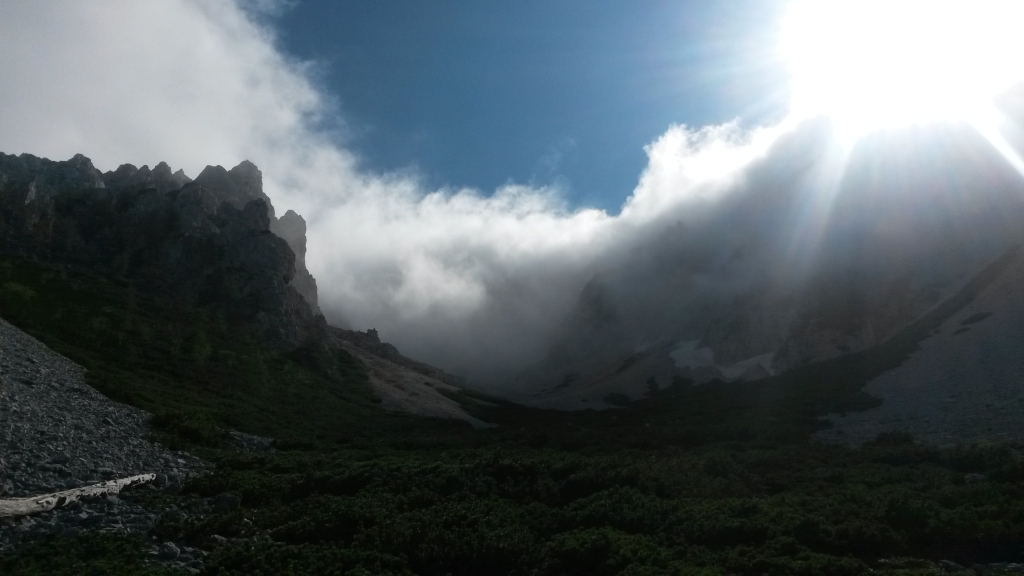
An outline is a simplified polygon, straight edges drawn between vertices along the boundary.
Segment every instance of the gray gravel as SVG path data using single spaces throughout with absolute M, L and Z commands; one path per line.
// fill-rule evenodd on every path
M 143 473 L 157 473 L 156 484 L 141 489 L 175 493 L 184 479 L 208 469 L 210 465 L 184 452 L 171 451 L 148 440 L 150 415 L 142 410 L 109 400 L 85 383 L 85 370 L 0 318 L 0 448 L 0 498 L 28 497 L 93 484 L 100 481 Z M 75 504 L 59 510 L 25 518 L 0 520 L 0 553 L 6 552 L 25 539 L 45 534 L 72 535 L 83 529 L 147 535 L 157 516 L 135 503 L 132 493 Z M 168 559 L 166 543 L 153 542 L 153 556 L 186 569 L 198 569 L 202 552 L 175 546 L 180 553 Z
M 879 376 L 865 385 L 865 392 L 883 400 L 882 406 L 862 412 L 830 415 L 832 427 L 817 433 L 816 437 L 827 442 L 858 444 L 874 439 L 880 432 L 909 431 L 920 441 L 934 445 L 967 444 L 995 441 L 1024 443 L 1024 286 L 1024 254 L 1020 254 L 1003 273 L 972 302 L 950 318 L 919 346 L 902 365 Z

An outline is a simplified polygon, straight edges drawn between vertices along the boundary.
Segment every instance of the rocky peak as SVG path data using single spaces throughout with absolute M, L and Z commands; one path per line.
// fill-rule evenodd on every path
M 242 162 L 230 170 L 229 173 L 244 190 L 253 196 L 263 194 L 262 187 L 262 173 L 254 164 L 247 160 L 243 160 Z
M 3 183 L 26 192 L 25 201 L 44 200 L 50 197 L 56 190 L 105 188 L 102 175 L 85 155 L 77 154 L 70 160 L 57 162 L 27 154 L 17 156 L 0 153 L 0 171 L 4 174 Z
M 282 217 L 273 221 L 270 228 L 274 234 L 286 241 L 295 253 L 297 262 L 305 263 L 306 243 L 306 222 L 302 217 L 292 210 L 288 210 Z
M 170 166 L 165 162 L 160 162 L 152 171 L 153 176 L 159 178 L 165 178 L 169 179 L 172 178 L 172 174 Z
M 161 192 L 167 192 L 179 189 L 191 181 L 180 168 L 176 173 L 172 173 L 170 168 L 165 162 L 161 162 L 151 171 L 147 165 L 137 168 L 130 164 L 123 164 L 114 171 L 109 171 L 102 175 L 107 188 L 114 189 L 128 188 L 139 189 L 154 188 Z
M 193 181 L 187 177 L 182 169 L 172 173 L 169 165 L 165 162 L 161 162 L 152 170 L 153 177 L 156 182 L 167 182 L 171 184 L 174 189 L 180 188 Z
M 270 200 L 262 190 L 262 172 L 253 164 L 246 160 L 229 171 L 221 166 L 207 166 L 193 182 L 197 184 L 206 187 L 215 193 L 220 201 L 229 203 L 239 209 L 243 209 L 246 204 L 253 200 L 264 200 L 270 208 L 270 215 L 273 216 L 273 209 Z
M 72 181 L 78 182 L 79 187 L 103 187 L 102 176 L 100 172 L 94 167 L 90 159 L 79 153 L 74 156 L 68 161 L 66 166 L 62 166 L 62 173 Z
M 106 172 L 103 176 L 105 183 L 107 187 L 119 187 L 124 185 L 129 181 L 138 173 L 138 169 L 133 164 L 122 164 L 115 170 Z
M 102 175 L 93 165 L 90 159 L 81 154 L 76 154 L 70 161 L 52 163 L 54 162 L 44 161 L 51 165 L 48 170 L 41 171 L 39 176 L 44 178 L 43 183 L 52 189 L 71 187 L 79 189 L 98 188 L 104 188 Z
M 303 297 L 310 306 L 314 314 L 319 314 L 317 287 L 315 279 L 307 270 L 305 261 L 306 247 L 306 223 L 304 219 L 292 210 L 288 210 L 280 219 L 271 218 L 270 229 L 274 234 L 286 241 L 294 253 L 296 261 L 296 272 L 290 283 Z
M 575 313 L 580 323 L 593 330 L 598 329 L 615 320 L 618 314 L 603 279 L 600 274 L 595 274 L 593 278 L 583 287 Z

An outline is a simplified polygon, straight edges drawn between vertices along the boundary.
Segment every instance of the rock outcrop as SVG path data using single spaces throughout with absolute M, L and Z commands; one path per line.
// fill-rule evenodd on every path
M 438 417 L 460 418 L 481 425 L 441 391 L 452 392 L 462 385 L 461 379 L 401 355 L 392 345 L 381 342 L 373 330 L 364 333 L 329 327 L 318 307 L 316 281 L 305 267 L 306 221 L 292 210 L 278 218 L 262 187 L 262 173 L 248 160 L 229 170 L 210 165 L 194 180 L 162 163 L 153 169 L 125 164 L 103 175 L 81 154 L 63 163 L 27 155 L 15 156 L 0 154 L 0 252 L 133 282 L 134 287 L 194 306 L 214 308 L 237 322 L 259 328 L 265 342 L 286 353 L 307 346 L 345 349 L 363 362 L 385 408 Z
M 192 181 L 180 168 L 177 172 L 172 173 L 170 167 L 162 161 L 152 171 L 146 166 L 138 168 L 130 164 L 121 165 L 117 170 L 106 172 L 103 176 L 105 187 L 112 189 L 126 189 L 131 188 L 140 189 L 153 188 L 161 192 L 168 192 L 179 189 Z
M 371 355 L 377 356 L 398 365 L 421 374 L 447 383 L 454 386 L 461 386 L 465 383 L 461 377 L 453 375 L 433 366 L 412 359 L 402 355 L 394 345 L 380 340 L 377 330 L 371 329 L 364 332 L 329 327 L 329 331 L 334 341 L 344 343 Z
M 423 416 L 463 420 L 478 428 L 490 426 L 471 416 L 451 395 L 460 391 L 464 384 L 463 379 L 432 366 L 403 356 L 394 345 L 381 341 L 375 328 L 364 332 L 329 327 L 331 345 L 341 348 L 360 360 L 366 368 L 370 383 L 383 408 L 387 410 L 413 413 Z
M 20 187 L 24 187 L 22 199 L 25 203 L 35 202 L 44 204 L 54 195 L 61 191 L 70 190 L 81 190 L 105 187 L 103 175 L 94 167 L 89 159 L 79 153 L 66 162 L 56 162 L 26 154 L 16 156 L 0 154 L 0 192 Z
M 207 166 L 193 182 L 197 185 L 202 186 L 214 192 L 220 202 L 226 202 L 238 209 L 242 209 L 250 202 L 254 200 L 263 200 L 268 207 L 268 213 L 271 218 L 275 215 L 269 197 L 262 191 L 262 174 L 256 166 L 248 161 L 244 161 L 229 171 L 220 166 Z
M 126 165 L 102 175 L 82 154 L 62 163 L 25 155 L 15 156 L 0 154 L 0 251 L 59 265 L 65 265 L 128 279 L 144 290 L 165 294 L 193 305 L 217 307 L 234 319 L 260 325 L 269 344 L 286 350 L 326 335 L 326 324 L 316 304 L 316 285 L 304 265 L 304 222 L 292 211 L 280 222 L 262 188 L 262 173 L 247 160 L 229 171 L 219 166 L 207 167 L 194 181 L 162 162 L 153 170 Z M 280 238 L 272 228 L 289 238 Z
M 305 260 L 306 248 L 306 221 L 294 211 L 289 210 L 280 219 L 271 219 L 270 228 L 273 233 L 286 241 L 296 256 L 295 274 L 290 282 L 290 286 L 294 287 L 310 306 L 314 313 L 320 314 L 318 303 L 316 279 L 307 271 Z

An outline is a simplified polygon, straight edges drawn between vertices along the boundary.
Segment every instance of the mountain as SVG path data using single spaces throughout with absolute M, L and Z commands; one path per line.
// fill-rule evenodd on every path
M 201 305 L 213 304 L 234 319 L 259 323 L 269 343 L 283 349 L 296 347 L 322 333 L 324 322 L 290 283 L 296 273 L 296 257 L 288 243 L 270 232 L 273 211 L 261 188 L 261 176 L 256 167 L 246 162 L 229 171 L 210 166 L 193 182 L 182 173 L 172 174 L 165 163 L 152 170 L 125 165 L 103 175 L 81 154 L 66 162 L 54 162 L 28 155 L 0 157 L 0 204 L 4 252 L 43 261 L 131 279 L 147 292 L 166 294 Z
M 458 392 L 460 380 L 430 366 L 405 358 L 392 346 L 378 342 L 375 332 L 352 332 L 328 326 L 318 307 L 316 281 L 305 267 L 306 222 L 292 210 L 278 218 L 262 186 L 262 173 L 248 160 L 229 170 L 209 165 L 193 180 L 162 162 L 153 169 L 126 164 L 102 174 L 81 154 L 61 163 L 25 154 L 19 156 L 0 154 L 0 254 L 18 257 L 69 272 L 82 272 L 126 283 L 139 292 L 181 306 L 203 309 L 238 327 L 238 333 L 255 334 L 261 343 L 282 354 L 305 356 L 316 350 L 346 350 L 361 361 L 382 407 L 431 416 L 456 418 L 483 425 L 442 392 Z
M 910 312 L 937 302 L 882 343 L 845 354 L 840 351 L 768 378 L 667 387 L 651 366 L 679 376 L 680 347 L 712 374 L 724 375 L 718 358 L 780 349 L 785 339 L 863 316 L 884 319 L 885 287 L 922 284 L 934 243 L 899 247 L 911 276 L 906 285 L 841 275 L 850 263 L 828 263 L 828 249 L 810 269 L 818 283 L 766 282 L 772 226 L 733 227 L 729 234 L 752 241 L 736 259 L 714 260 L 730 243 L 701 243 L 693 223 L 676 226 L 588 284 L 550 359 L 561 390 L 579 395 L 601 365 L 625 386 L 640 385 L 649 397 L 617 410 L 547 411 L 460 392 L 461 380 L 404 356 L 376 334 L 328 327 L 295 281 L 303 238 L 297 214 L 276 231 L 272 211 L 247 166 L 191 182 L 169 170 L 121 170 L 134 184 L 109 183 L 82 157 L 65 163 L 3 156 L 0 187 L 0 491 L 33 498 L 3 502 L 7 511 L 52 505 L 59 509 L 16 519 L 0 518 L 0 571 L 4 574 L 103 573 L 164 574 L 171 570 L 218 574 L 284 573 L 433 574 L 872 574 L 1011 573 L 1021 560 L 1024 460 L 1016 443 L 942 446 L 915 443 L 913 435 L 881 433 L 856 448 L 809 441 L 814 433 L 842 432 L 853 440 L 870 431 L 855 411 L 890 419 L 896 412 L 871 412 L 918 401 L 947 414 L 913 429 L 929 440 L 936 427 L 989 421 L 997 434 L 1024 420 L 1008 393 L 1020 379 L 1010 371 L 1001 382 L 981 382 L 1020 357 L 1022 250 L 1008 247 L 995 218 L 977 236 L 997 240 L 964 249 L 964 275 L 907 299 Z M 65 493 L 99 478 L 139 473 L 155 481 L 119 495 L 69 501 Z M 965 377 L 957 405 L 948 403 L 950 389 L 906 390 L 935 366 Z M 474 431 L 455 418 L 468 419 L 453 397 L 496 426 Z M 849 314 L 818 294 L 863 295 Z M 626 404 L 631 397 L 606 391 L 593 404 Z M 728 288 L 712 294 L 687 288 L 703 283 Z M 566 378 L 564 362 L 577 362 L 581 376 Z M 830 412 L 838 423 L 824 431 L 819 417 Z M 860 390 L 867 387 L 893 401 L 880 403 Z M 822 318 L 802 325 L 788 314 Z M 446 418 L 408 417 L 397 409 Z
M 764 162 L 752 164 L 743 177 L 748 182 L 714 204 L 702 218 L 657 224 L 646 241 L 630 250 L 630 257 L 595 276 L 581 292 L 575 310 L 563 321 L 556 343 L 541 362 L 520 374 L 511 385 L 517 400 L 539 406 L 574 409 L 621 405 L 672 385 L 765 379 L 831 359 L 877 350 L 935 309 L 943 307 L 992 264 L 1024 242 L 1024 178 L 975 130 L 966 126 L 919 127 L 879 134 L 863 141 L 849 153 L 839 154 L 825 132 L 808 125 L 777 142 Z M 987 374 L 1016 372 L 1015 355 L 1024 354 L 1024 343 L 1003 331 L 1005 352 Z M 1024 278 L 1006 276 L 1001 298 L 1024 292 Z M 804 157 L 811 161 L 784 165 L 779 157 Z M 990 304 L 994 316 L 1013 306 Z M 949 357 L 970 357 L 957 351 Z

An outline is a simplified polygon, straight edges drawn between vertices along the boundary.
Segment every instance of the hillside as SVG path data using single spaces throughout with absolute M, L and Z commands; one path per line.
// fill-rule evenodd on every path
M 830 416 L 832 427 L 819 433 L 819 437 L 834 441 L 863 442 L 885 430 L 902 429 L 935 444 L 1024 438 L 1024 339 L 1020 328 L 1024 322 L 1024 256 L 1018 250 L 997 274 L 965 304 L 933 330 L 901 365 L 869 381 L 863 390 L 883 401 L 879 407 L 859 413 Z

